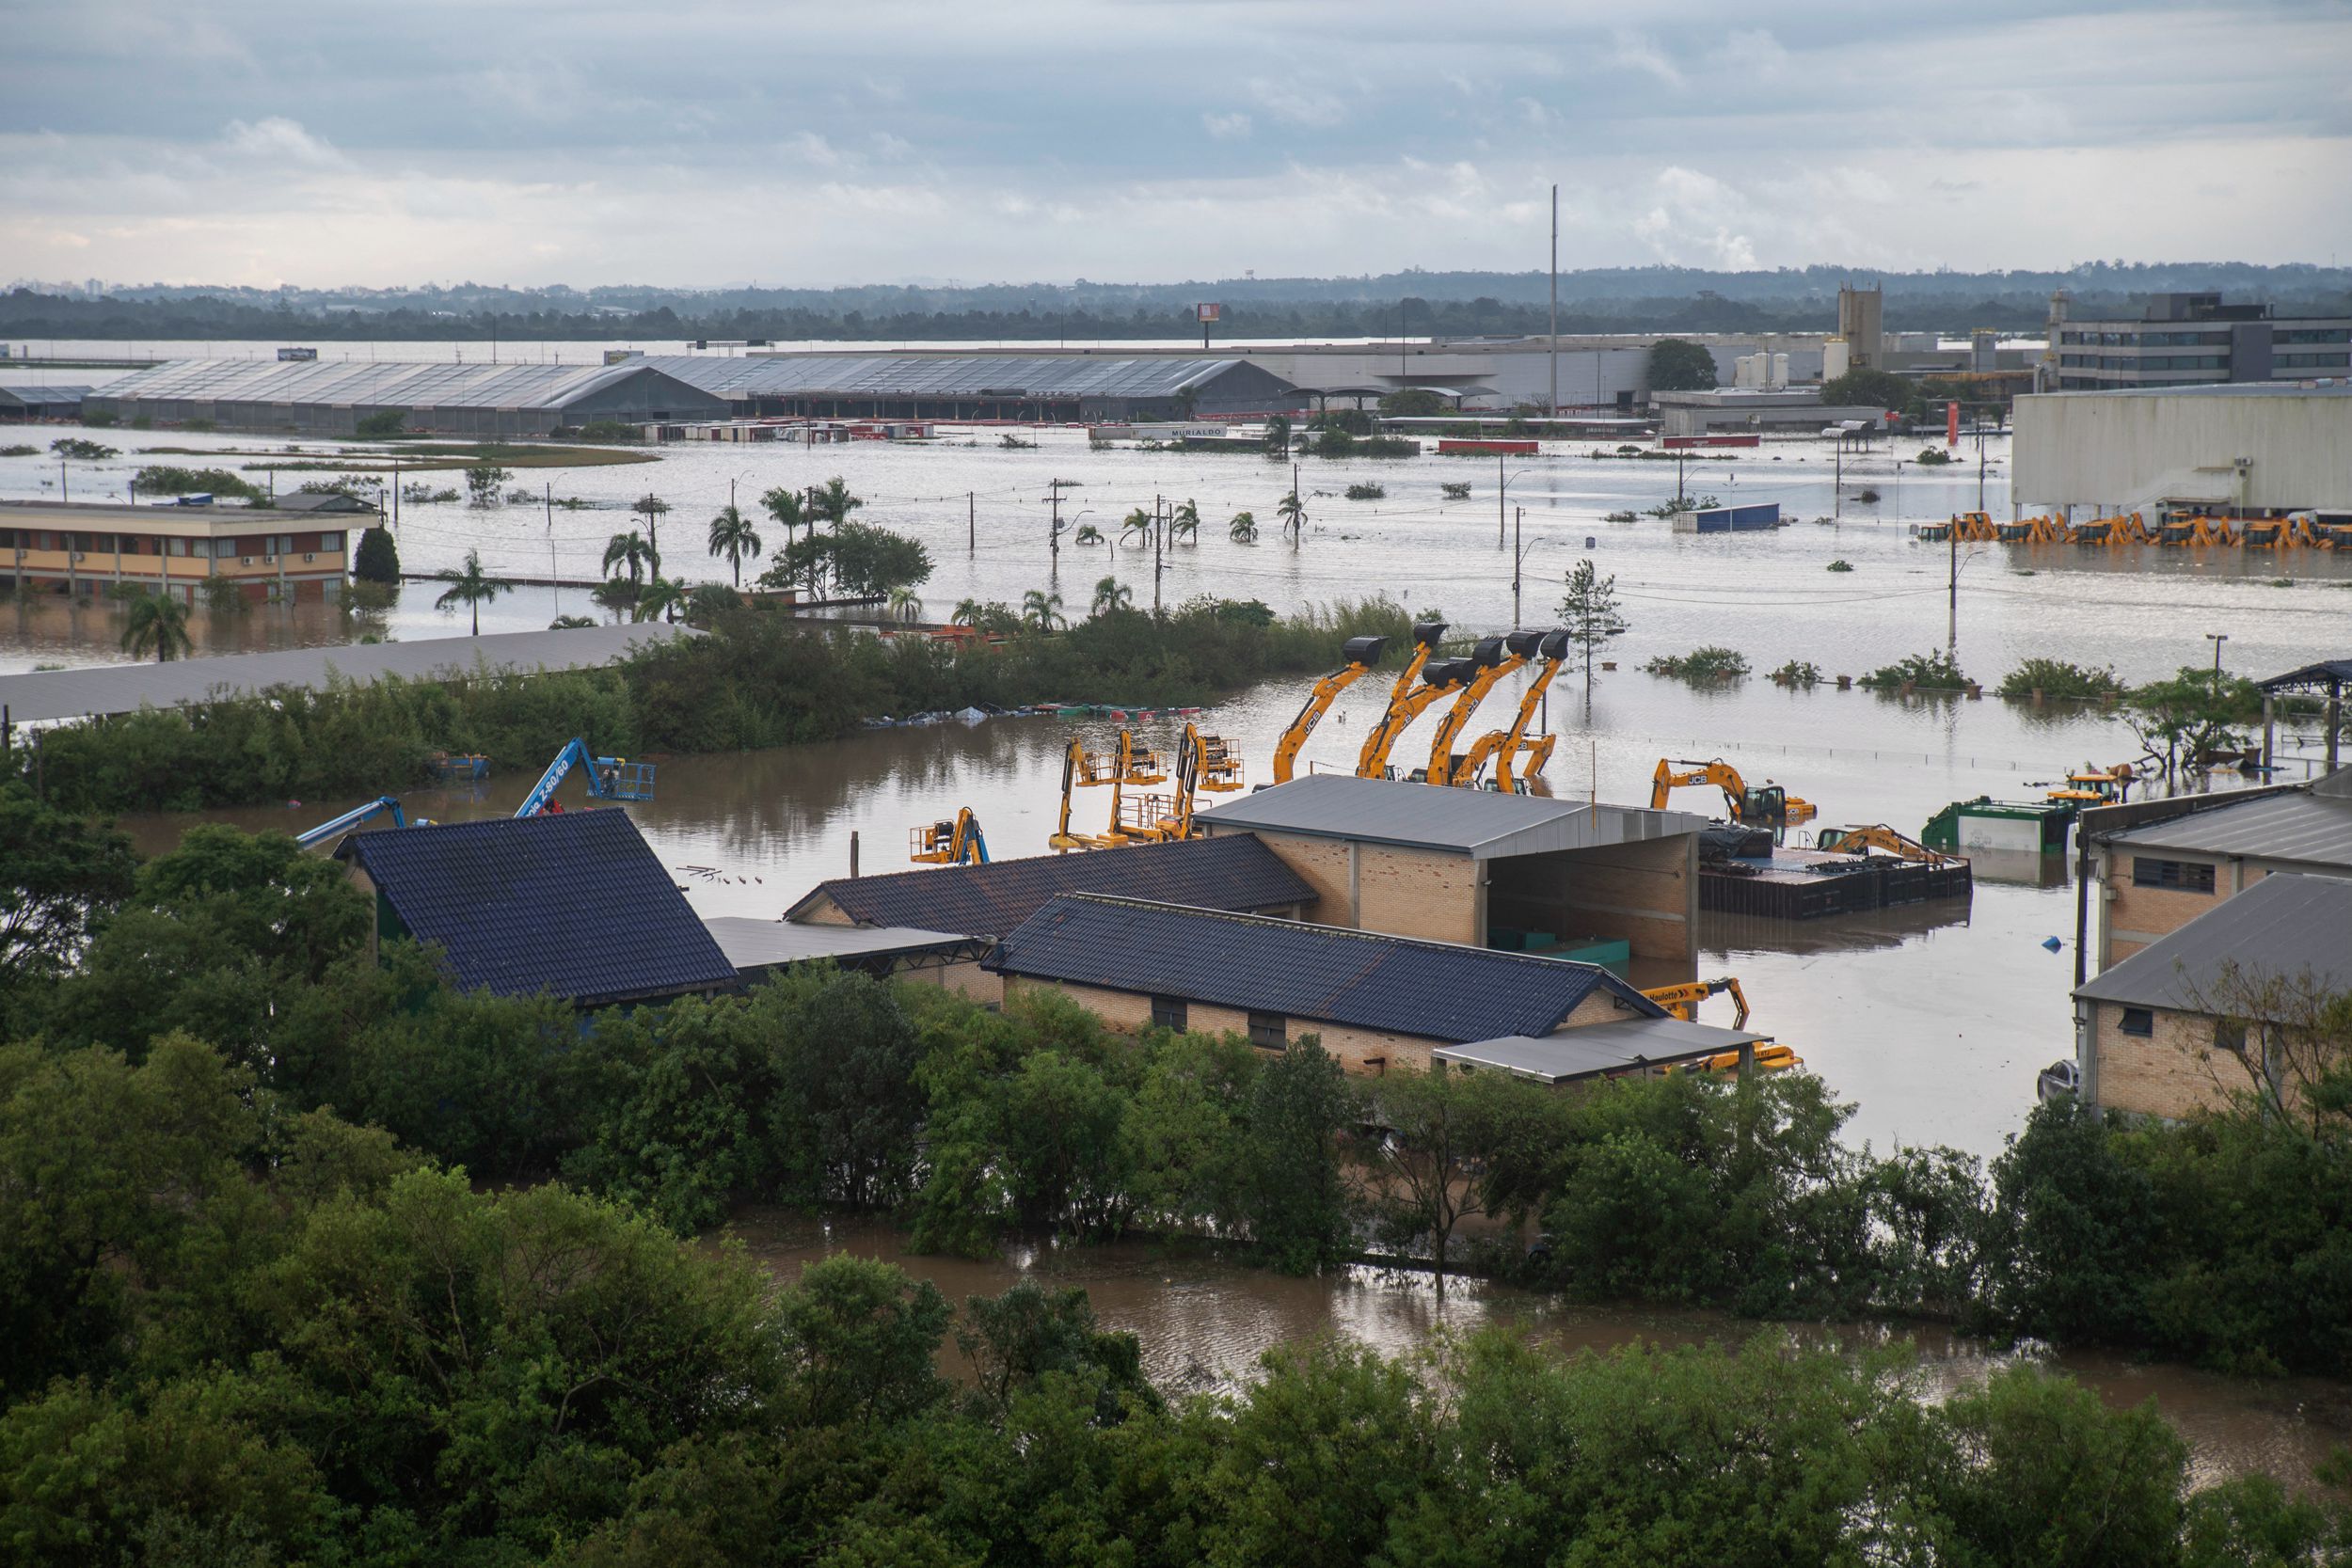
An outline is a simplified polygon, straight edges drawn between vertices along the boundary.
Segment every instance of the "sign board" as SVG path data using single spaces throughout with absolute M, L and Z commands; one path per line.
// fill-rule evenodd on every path
M 301 362 L 315 361 L 318 357 L 318 350 L 314 347 L 281 347 L 277 352 L 277 359 L 282 362 Z
M 1217 322 L 1221 316 L 1221 304 L 1214 303 L 1196 304 L 1196 317 L 1199 322 L 1204 324 Z

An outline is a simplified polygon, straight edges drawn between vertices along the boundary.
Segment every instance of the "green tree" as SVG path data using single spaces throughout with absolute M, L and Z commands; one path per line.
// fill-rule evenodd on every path
M 1905 417 L 1915 413 L 1918 401 L 1918 390 L 1906 379 L 1890 372 L 1869 369 L 1858 369 L 1824 382 L 1821 390 L 1821 404 L 1831 407 L 1878 407 Z
M 2070 1097 L 2040 1104 L 1992 1168 L 1995 1201 L 1989 1242 L 1988 1304 L 2000 1321 L 2022 1332 L 2059 1342 L 2133 1343 L 2143 1338 L 2147 1324 L 2147 1294 L 2158 1259 L 2156 1191 L 2145 1173 L 2124 1161 L 2090 1111 Z
M 1646 357 L 1646 379 L 1651 391 L 1708 390 L 1718 386 L 1718 370 L 1712 354 L 1701 344 L 1678 338 L 1661 338 L 1653 343 Z
M 469 550 L 463 570 L 444 570 L 436 574 L 436 578 L 451 585 L 436 598 L 436 608 L 448 610 L 460 604 L 468 606 L 471 618 L 471 635 L 479 636 L 479 609 L 482 603 L 491 602 L 514 587 L 509 581 L 489 577 L 483 571 L 478 551 Z
M 112 829 L 46 806 L 22 780 L 0 778 L 0 861 L 9 871 L 0 882 L 0 1038 L 16 1037 L 19 1031 L 11 1016 L 18 1005 L 31 1002 L 34 982 L 55 981 L 79 961 L 92 930 L 133 891 L 138 863 L 127 837 Z
M 1105 576 L 1096 584 L 1089 606 L 1089 614 L 1098 617 L 1131 609 L 1133 601 L 1133 591 L 1120 583 L 1115 577 Z
M 913 588 L 927 580 L 934 568 L 927 548 L 919 542 L 878 526 L 844 521 L 822 534 L 813 531 L 787 547 L 760 580 L 767 585 L 779 587 L 804 580 L 813 594 L 821 594 L 829 578 L 833 592 L 853 598 L 885 598 L 893 588 Z
M 656 576 L 643 587 L 631 609 L 631 620 L 642 624 L 658 618 L 674 622 L 688 600 L 688 588 L 681 580 Z
M 612 535 L 603 552 L 601 567 L 608 577 L 616 577 L 619 569 L 626 570 L 630 585 L 638 584 L 648 566 L 658 574 L 660 567 L 659 558 L 653 555 L 644 533 L 634 529 L 625 532 Z
M 911 1199 L 916 1188 L 927 1099 L 915 1073 L 924 1046 L 895 989 L 858 973 L 806 968 L 763 988 L 754 1003 L 765 1017 L 771 1008 L 779 1016 L 771 1049 L 779 1094 L 779 1150 L 785 1191 L 794 1201 L 837 1203 L 864 1209 L 895 1210 Z
M 785 531 L 787 546 L 790 545 L 800 529 L 812 525 L 804 493 L 797 489 L 778 485 L 764 492 L 761 499 L 770 515 Z
M 843 478 L 835 476 L 812 491 L 810 505 L 813 515 L 837 528 L 848 522 L 850 513 L 865 506 L 863 499 L 850 492 Z
M 741 561 L 746 554 L 756 559 L 762 551 L 762 540 L 750 520 L 731 502 L 713 516 L 709 525 L 707 546 L 711 557 L 724 557 L 730 561 L 735 588 L 741 586 Z
M 910 623 L 919 619 L 924 610 L 924 601 L 908 586 L 898 585 L 891 588 L 886 596 L 887 610 L 893 619 Z
M 1531 1180 L 1558 1142 L 1562 1123 L 1556 1095 L 1499 1072 L 1389 1072 L 1372 1086 L 1370 1120 L 1384 1126 L 1384 1136 L 1364 1146 L 1363 1161 L 1379 1228 L 1394 1245 L 1427 1247 L 1438 1295 L 1444 1292 L 1452 1234 L 1462 1220 L 1523 1212 L 1540 1199 L 1539 1182 Z
M 1033 588 L 1025 594 L 1021 613 L 1022 622 L 1039 632 L 1048 632 L 1067 624 L 1061 612 L 1062 603 L 1059 594 Z
M 1170 518 L 1168 536 L 1171 542 L 1181 540 L 1197 545 L 1201 520 L 1198 505 L 1193 499 L 1188 499 L 1173 509 Z
M 498 503 L 501 487 L 512 476 L 509 469 L 491 464 L 469 466 L 465 472 L 470 505 L 477 507 L 487 507 Z
M 798 1419 L 823 1426 L 882 1426 L 923 1413 L 943 1400 L 948 1386 L 935 1370 L 935 1358 L 953 1317 L 947 1302 L 930 1282 L 912 1282 L 902 1270 L 884 1262 L 839 1255 L 804 1266 L 799 1280 L 779 1294 L 775 1313 L 788 1380 L 787 1397 Z
M 389 529 L 379 524 L 369 527 L 360 533 L 354 560 L 353 572 L 356 580 L 395 587 L 400 579 L 400 564 L 396 543 Z
M 657 494 L 649 492 L 640 497 L 633 505 L 632 511 L 645 517 L 645 530 L 652 572 L 659 574 L 660 562 L 658 530 L 659 520 L 671 510 L 670 504 Z
M 1292 422 L 1287 415 L 1278 413 L 1267 416 L 1263 443 L 1267 455 L 1279 458 L 1289 455 L 1292 440 Z
M 1073 535 L 1073 544 L 1080 546 L 1099 545 L 1104 542 L 1104 536 L 1097 526 L 1091 523 L 1080 524 Z
M 1567 593 L 1558 610 L 1570 643 L 1581 649 L 1585 697 L 1589 708 L 1595 650 L 1629 627 L 1618 607 L 1613 577 L 1601 578 L 1589 559 L 1579 561 L 1566 576 Z
M 1103 1379 L 1103 1415 L 1111 1417 L 1122 1406 L 1156 1411 L 1161 1400 L 1141 1372 L 1140 1344 L 1134 1334 L 1103 1331 L 1083 1288 L 1072 1287 L 1050 1293 L 1025 1279 L 997 1297 L 970 1296 L 956 1334 L 957 1344 L 974 1369 L 973 1408 L 985 1419 L 1001 1422 L 1012 1410 L 1017 1394 L 1051 1373 Z
M 1229 524 L 1229 538 L 1233 542 L 1246 545 L 1253 545 L 1257 540 L 1259 529 L 1253 514 L 1248 511 L 1236 512 Z
M 1296 489 L 1295 488 L 1278 502 L 1277 512 L 1283 531 L 1291 535 L 1295 548 L 1303 541 L 1303 530 L 1309 519 L 1307 511 Z
M 151 649 L 158 663 L 186 656 L 192 644 L 186 628 L 187 610 L 184 603 L 167 590 L 143 593 L 130 602 L 120 645 L 133 658 L 143 658 Z
M 2123 705 L 2123 718 L 2148 752 L 2160 758 L 2166 777 L 2187 766 L 2199 765 L 2205 752 L 2236 750 L 2249 727 L 2260 721 L 2263 695 L 2250 679 L 2187 665 L 2170 678 L 2132 689 Z
M 1138 546 L 1149 542 L 1156 522 L 1153 513 L 1137 506 L 1122 518 L 1120 525 L 1120 538 L 1122 542 L 1134 541 Z
M 1240 1037 L 1181 1033 L 1163 1036 L 1151 1048 L 1151 1058 L 1120 1126 L 1121 1165 L 1128 1171 L 1131 1195 L 1148 1225 L 1174 1230 L 1236 1229 L 1246 1223 L 1249 1192 L 1248 1113 L 1258 1070 L 1254 1049 Z
M 1289 1273 L 1311 1273 L 1337 1261 L 1353 1249 L 1353 1215 L 1340 1153 L 1343 1134 L 1355 1123 L 1356 1104 L 1340 1064 L 1323 1049 L 1318 1037 L 1308 1036 L 1263 1062 L 1251 1087 L 1247 1111 L 1247 1149 L 1242 1210 L 1251 1240 L 1273 1266 Z
M 1428 388 L 1406 388 L 1386 394 L 1379 400 L 1378 408 L 1381 415 L 1397 418 L 1427 418 L 1447 413 L 1451 406 L 1443 395 Z
M 390 408 L 378 410 L 359 418 L 356 422 L 355 435 L 361 439 L 392 439 L 406 434 L 404 427 L 408 409 Z

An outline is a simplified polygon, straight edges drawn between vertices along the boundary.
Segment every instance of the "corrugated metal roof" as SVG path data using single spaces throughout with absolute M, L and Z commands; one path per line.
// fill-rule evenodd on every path
M 1549 1033 L 1595 990 L 1608 991 L 1638 1017 L 1663 1017 L 1663 1010 L 1599 965 L 1298 922 L 1076 893 L 1057 896 L 1001 942 L 982 966 L 995 972 L 1281 1015 L 1288 1019 L 1452 1041 Z
M 902 353 L 792 355 L 770 357 L 649 356 L 636 363 L 654 366 L 709 393 L 732 399 L 789 396 L 1028 398 L 1169 398 L 1247 363 L 1239 357 L 1198 357 L 987 355 Z
M 1482 860 L 1647 840 L 1701 830 L 1706 820 L 1692 814 L 1566 800 L 1529 795 L 1364 779 L 1337 774 L 1311 774 L 1233 800 L 1199 815 L 1196 820 L 1207 832 L 1257 830 L 1437 849 Z
M 2352 683 L 2352 658 L 2319 661 L 2258 682 L 2259 687 L 2265 691 L 2277 692 L 2302 688 L 2315 689 L 2337 683 Z
M 1707 1025 L 1670 1017 L 1652 1019 L 1628 1019 L 1575 1028 L 1541 1037 L 1516 1035 L 1433 1050 L 1434 1060 L 1492 1068 L 1556 1084 L 1655 1066 L 1688 1062 L 1770 1039 L 1770 1036 L 1748 1030 Z
M 349 840 L 349 852 L 417 941 L 437 945 L 456 984 L 508 996 L 547 992 L 588 1006 L 733 986 L 738 974 L 623 810 L 600 809 L 364 832 Z
M 1006 860 L 983 865 L 954 865 L 822 882 L 787 911 L 793 920 L 828 899 L 860 926 L 918 926 L 993 940 L 1020 926 L 1056 895 L 1073 892 L 1114 894 L 1213 910 L 1260 911 L 1311 904 L 1317 897 L 1312 888 L 1253 836 L 1235 834 L 1088 852 Z
M 738 972 L 817 959 L 867 958 L 889 955 L 935 953 L 981 947 L 981 940 L 953 933 L 900 927 L 848 927 L 724 916 L 706 918 L 704 925 Z
M 2352 867 L 2352 800 L 2307 789 L 2264 795 L 2251 800 L 2103 835 L 2106 844 L 2126 848 L 2160 848 L 2302 863 L 2314 865 Z
M 167 707 L 285 686 L 321 690 L 332 675 L 365 684 L 390 673 L 412 679 L 471 674 L 479 668 L 519 671 L 577 669 L 606 665 L 633 648 L 692 633 L 683 626 L 645 624 L 325 647 L 158 662 L 125 663 L 0 676 L 0 700 L 18 723 L 133 712 L 143 706 Z
M 2143 397 L 2178 397 L 2182 396 L 2265 398 L 2280 397 L 2352 397 L 2352 383 L 2337 378 L 2325 383 L 2290 381 L 2249 382 L 2120 387 L 2111 388 L 2089 388 L 2033 394 L 2039 397 L 2090 398 Z
M 199 359 L 171 361 L 108 385 L 102 395 L 110 400 L 199 401 L 348 406 L 397 406 L 424 411 L 445 408 L 556 409 L 639 375 L 660 376 L 690 395 L 700 389 L 642 357 L 612 365 L 582 365 L 328 361 L 285 362 L 256 360 Z
M 9 384 L 0 386 L 0 406 L 10 403 L 29 406 L 51 406 L 79 403 L 91 391 L 89 385 L 71 384 L 54 384 L 33 385 Z
M 2296 978 L 2308 972 L 2327 993 L 2352 990 L 2352 878 L 2279 872 L 2266 877 L 2076 989 L 2076 998 L 2159 1007 L 2205 1010 L 2232 968 L 2249 978 Z

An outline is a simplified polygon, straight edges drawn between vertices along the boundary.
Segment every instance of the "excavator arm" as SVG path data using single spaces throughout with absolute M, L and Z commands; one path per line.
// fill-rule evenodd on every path
M 1422 714 L 1441 699 L 1454 695 L 1475 676 L 1479 668 L 1471 658 L 1439 660 L 1425 666 L 1426 683 L 1399 698 L 1394 698 L 1360 751 L 1356 775 L 1361 778 L 1386 778 L 1388 758 L 1397 740 Z
M 1729 820 L 1745 825 L 1777 829 L 1812 819 L 1819 813 L 1812 803 L 1790 795 L 1774 784 L 1750 789 L 1737 769 L 1720 758 L 1705 761 L 1661 758 L 1653 774 L 1652 810 L 1665 810 L 1672 788 L 1692 785 L 1714 785 L 1724 797 Z M 1690 771 L 1676 771 L 1677 766 Z
M 1750 1014 L 1748 1004 L 1737 977 L 1725 976 L 1711 980 L 1703 980 L 1645 990 L 1642 994 L 1684 1022 L 1695 1022 L 1698 1004 L 1715 995 L 1728 992 L 1736 1006 L 1735 1029 L 1744 1027 Z
M 1548 688 L 1565 662 L 1570 644 L 1566 631 L 1557 630 L 1541 635 L 1535 656 L 1541 662 L 1537 674 L 1530 683 L 1509 728 L 1487 736 L 1498 742 L 1493 750 L 1497 787 L 1505 792 L 1518 792 L 1523 780 L 1514 776 L 1514 765 L 1528 727 L 1534 720 Z M 1548 736 L 1541 737 L 1526 767 L 1529 775 L 1540 771 L 1557 739 Z M 1469 784 L 1479 777 L 1478 748 L 1476 744 L 1454 782 Z
M 1438 726 L 1424 772 L 1425 782 L 1442 786 L 1474 778 L 1464 763 L 1458 781 L 1453 745 L 1489 692 L 1502 678 L 1525 665 L 1543 641 L 1541 633 L 1516 630 L 1502 637 L 1481 640 L 1472 658 L 1483 667 L 1468 684 Z
M 1820 829 L 1815 835 L 1815 847 L 1837 853 L 1865 854 L 1875 848 L 1902 859 L 1939 867 L 1959 863 L 1959 858 L 1941 852 L 1883 823 L 1857 827 Z
M 1109 782 L 1109 778 L 1096 778 L 1098 760 L 1087 752 L 1082 736 L 1073 736 L 1066 749 L 1057 829 L 1049 838 L 1049 847 L 1058 852 L 1102 847 L 1106 841 L 1096 836 L 1073 832 L 1070 824 L 1073 789 Z
M 954 864 L 988 863 L 990 858 L 978 820 L 969 807 L 961 807 L 954 819 L 915 828 L 912 831 L 911 862 Z
M 1346 666 L 1317 680 L 1301 709 L 1278 740 L 1273 766 L 1273 781 L 1278 784 L 1290 782 L 1298 753 L 1339 695 L 1375 666 L 1385 652 L 1386 637 L 1349 638 L 1342 649 Z M 1416 656 L 1425 661 L 1425 649 Z

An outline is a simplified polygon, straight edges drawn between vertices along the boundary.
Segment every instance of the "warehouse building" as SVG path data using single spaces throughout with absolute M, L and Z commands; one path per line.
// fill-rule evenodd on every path
M 2352 370 L 2352 316 L 2279 318 L 2267 303 L 2225 304 L 2218 293 L 2168 293 L 2152 295 L 2138 318 L 2067 320 L 2060 314 L 2052 321 L 2051 345 L 2058 389 L 2092 389 L 2267 381 L 2280 377 L 2341 376 Z
M 640 358 L 609 365 L 377 363 L 351 361 L 183 360 L 166 363 L 111 384 L 85 399 L 86 410 L 167 426 L 206 420 L 222 428 L 332 436 L 353 436 L 360 419 L 397 411 L 408 432 L 486 437 L 541 436 L 603 420 L 638 424 L 725 419 L 731 408 L 725 401 Z
M 2343 455 L 2352 449 L 2352 383 L 2338 380 L 2208 385 L 2105 392 L 2062 391 L 2020 397 L 2014 405 L 2013 495 L 2026 507 L 2105 515 L 2144 507 L 2174 505 L 2232 515 L 2274 515 L 2307 510 L 2352 518 L 2352 467 Z
M 87 385 L 63 385 L 42 386 L 8 385 L 0 387 L 0 422 L 24 422 L 37 420 L 70 420 L 79 419 L 84 401 L 90 389 Z
M 816 352 L 739 357 L 652 356 L 630 363 L 651 367 L 726 400 L 738 414 L 818 418 L 1089 422 L 1297 411 L 1307 402 L 1295 385 L 1240 357 L 1200 355 L 1031 354 L 930 352 L 856 353 Z
M 1303 916 L 1318 923 L 1474 946 L 1550 952 L 1606 960 L 1630 958 L 1688 962 L 1695 959 L 1700 817 L 1690 814 L 1327 774 L 1312 774 L 1223 803 L 1195 819 L 1209 837 L 1250 833 L 1312 888 L 1315 898 Z

